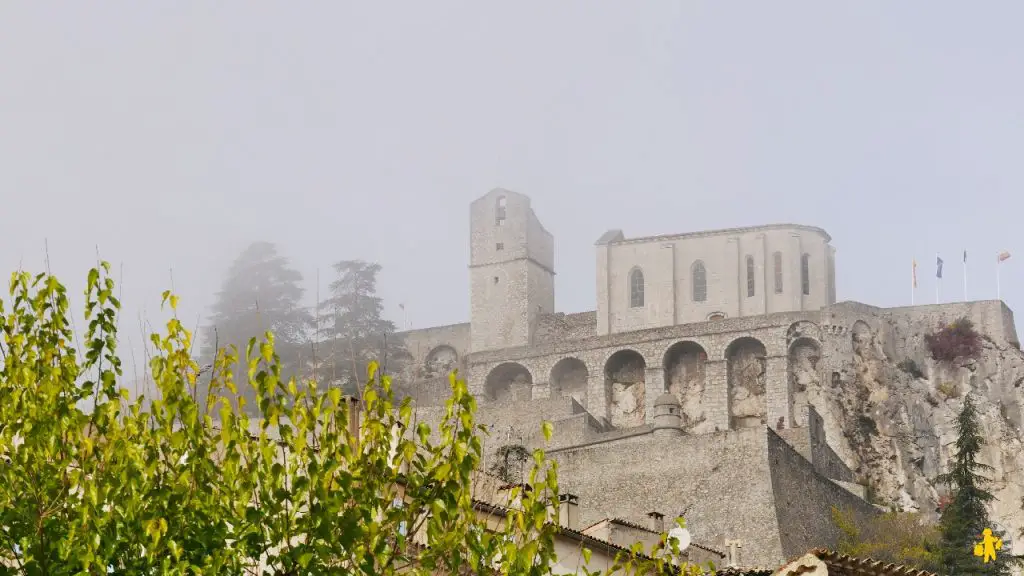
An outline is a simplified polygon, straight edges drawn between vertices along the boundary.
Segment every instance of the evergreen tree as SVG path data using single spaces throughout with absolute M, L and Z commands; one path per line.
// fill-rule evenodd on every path
M 951 499 L 942 512 L 940 520 L 941 538 L 940 555 L 944 573 L 960 575 L 1009 575 L 1013 559 L 1008 549 L 1003 549 L 994 562 L 983 563 L 983 558 L 974 555 L 975 544 L 981 542 L 984 528 L 992 528 L 986 506 L 995 497 L 985 488 L 991 481 L 981 473 L 992 468 L 976 460 L 984 443 L 976 409 L 969 394 L 955 423 L 958 436 L 956 444 L 957 451 L 948 473 L 939 476 L 939 480 L 951 488 Z M 1002 538 L 1004 534 L 994 533 L 997 537 Z
M 267 242 L 255 242 L 243 251 L 231 266 L 213 307 L 209 325 L 205 328 L 201 356 L 201 365 L 212 365 L 217 347 L 236 346 L 240 359 L 236 380 L 245 373 L 244 357 L 249 339 L 255 337 L 260 340 L 267 331 L 273 332 L 275 347 L 280 353 L 285 374 L 293 373 L 300 367 L 299 358 L 310 354 L 304 350 L 312 324 L 310 315 L 300 304 L 303 294 L 301 273 L 291 268 L 287 259 L 279 254 L 275 245 Z M 246 409 L 252 409 L 254 404 L 250 398 Z
M 329 285 L 330 297 L 320 305 L 316 370 L 318 381 L 343 388 L 349 393 L 355 393 L 363 377 L 362 369 L 372 358 L 383 358 L 388 372 L 396 373 L 410 358 L 402 343 L 394 336 L 395 324 L 383 318 L 383 301 L 376 293 L 377 275 L 381 268 L 378 264 L 355 260 L 337 262 L 333 267 L 337 278 Z

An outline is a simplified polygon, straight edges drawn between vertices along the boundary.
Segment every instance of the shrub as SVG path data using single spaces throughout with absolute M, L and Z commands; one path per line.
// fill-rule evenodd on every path
M 858 418 L 858 425 L 861 432 L 866 436 L 877 435 L 879 431 L 876 423 L 873 418 L 867 415 L 860 415 Z
M 839 553 L 910 566 L 920 570 L 935 571 L 939 565 L 938 551 L 940 540 L 940 533 L 937 526 L 926 522 L 920 514 L 903 512 L 889 512 L 859 522 L 850 509 L 841 510 L 832 508 L 833 521 L 842 534 L 838 546 Z
M 211 372 L 201 372 L 191 353 L 192 335 L 175 316 L 167 322 L 165 335 L 152 334 L 153 355 L 149 364 L 158 397 L 133 399 L 120 384 L 121 364 L 116 348 L 118 303 L 106 263 L 88 274 L 83 350 L 76 350 L 66 290 L 53 276 L 18 273 L 11 278 L 9 302 L 0 301 L 0 542 L 0 574 L 93 575 L 116 574 L 245 574 L 448 575 L 472 573 L 547 576 L 553 572 L 559 485 L 555 465 L 536 449 L 526 467 L 530 490 L 515 488 L 498 522 L 478 516 L 474 496 L 483 454 L 480 427 L 473 422 L 477 402 L 454 372 L 449 377 L 451 393 L 433 439 L 430 426 L 414 422 L 410 400 L 395 404 L 390 378 L 371 362 L 360 399 L 343 398 L 340 389 L 283 379 L 271 332 L 262 343 L 250 339 L 243 361 L 247 370 L 237 371 L 238 352 L 219 350 Z M 645 557 L 638 546 L 608 562 L 609 573 L 666 574 L 679 556 L 677 542 L 662 537 Z M 244 410 L 244 394 L 234 406 L 231 401 L 238 389 L 247 388 L 257 410 Z M 178 297 L 164 293 L 173 313 Z M 200 402 L 194 394 L 200 385 L 208 392 Z M 690 565 L 684 574 L 701 572 Z M 348 419 L 357 408 L 361 418 Z
M 916 378 L 920 379 L 924 379 L 925 375 L 913 359 L 909 358 L 903 360 L 898 364 L 898 368 Z
M 942 382 L 937 385 L 937 391 L 942 395 L 947 398 L 954 398 L 958 396 L 958 391 L 956 383 L 945 381 L 947 382 Z
M 942 328 L 936 332 L 925 336 L 926 344 L 933 359 L 937 361 L 949 363 L 970 359 L 977 359 L 981 351 L 981 337 L 975 330 L 971 321 L 965 318 L 960 318 L 951 324 Z

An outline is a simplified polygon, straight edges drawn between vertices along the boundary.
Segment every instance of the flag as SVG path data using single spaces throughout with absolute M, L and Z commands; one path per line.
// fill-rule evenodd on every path
M 917 268 L 916 259 L 914 259 L 912 263 L 912 272 L 913 284 L 913 288 L 917 288 L 917 284 L 916 269 Z
M 936 277 L 939 279 L 943 278 L 942 277 L 942 272 L 943 260 L 939 257 L 937 255 L 937 260 L 936 264 L 937 268 Z
M 997 262 L 1000 263 L 1010 258 L 1011 256 L 1009 252 L 1005 251 L 1002 251 L 997 257 Z
M 405 305 L 401 303 L 398 305 L 400 309 L 404 311 L 405 309 Z

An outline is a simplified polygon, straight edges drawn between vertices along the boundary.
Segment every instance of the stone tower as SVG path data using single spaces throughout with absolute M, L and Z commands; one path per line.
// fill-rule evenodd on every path
M 554 251 L 552 235 L 545 230 L 531 209 L 529 197 L 502 189 L 495 189 L 471 204 L 470 230 L 471 334 L 470 348 L 472 352 L 530 345 L 539 315 L 554 312 Z
M 653 434 L 658 437 L 669 437 L 680 436 L 683 434 L 682 423 L 682 412 L 679 400 L 671 393 L 665 392 L 655 400 L 654 407 L 654 421 Z

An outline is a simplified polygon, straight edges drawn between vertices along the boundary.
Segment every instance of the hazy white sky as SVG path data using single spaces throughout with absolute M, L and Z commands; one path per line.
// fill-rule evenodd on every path
M 393 320 L 405 323 L 396 305 L 404 301 L 414 328 L 468 319 L 468 202 L 498 186 L 531 195 L 538 216 L 556 238 L 557 306 L 562 312 L 594 309 L 594 241 L 610 227 L 632 236 L 777 222 L 822 226 L 837 246 L 838 297 L 883 306 L 910 304 L 910 259 L 920 262 L 918 302 L 934 302 L 934 257 L 939 251 L 947 263 L 942 299 L 961 299 L 961 250 L 970 252 L 970 298 L 995 298 L 995 253 L 1006 248 L 1016 255 L 1003 267 L 1003 297 L 1012 307 L 1024 301 L 1024 249 L 1018 232 L 1024 182 L 1024 2 L 597 2 L 434 2 L 0 2 L 0 270 L 43 269 L 44 239 L 48 239 L 53 269 L 79 294 L 96 251 L 123 271 L 124 332 L 138 344 L 140 311 L 157 321 L 160 292 L 170 285 L 170 268 L 186 319 L 205 313 L 228 265 L 250 240 L 275 241 L 305 275 L 311 301 L 318 267 L 325 287 L 331 262 L 358 257 L 382 264 L 381 288 Z

